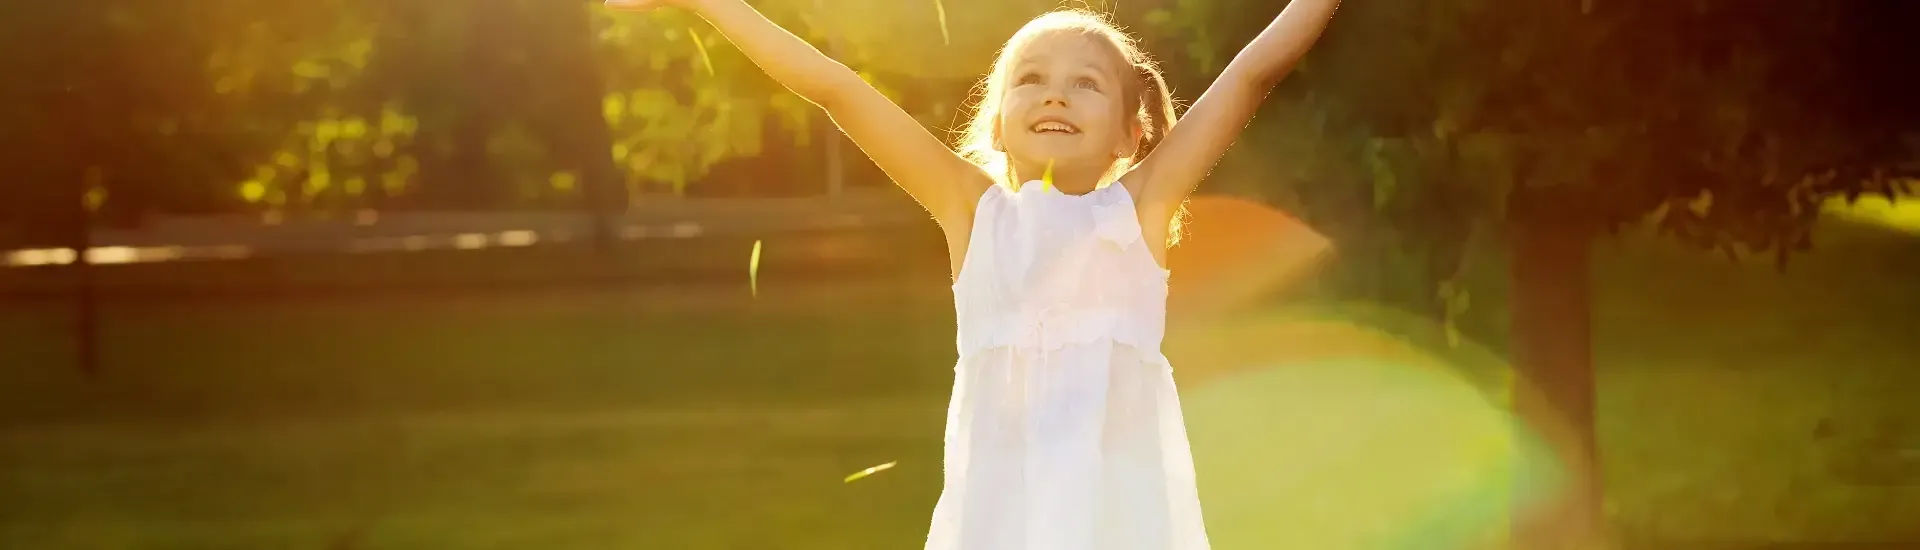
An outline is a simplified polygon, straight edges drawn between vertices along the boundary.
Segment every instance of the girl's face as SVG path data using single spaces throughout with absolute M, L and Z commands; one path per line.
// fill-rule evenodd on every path
M 1112 46 L 1101 42 L 1100 38 L 1077 32 L 1052 32 L 1034 38 L 1017 51 L 1007 78 L 1007 89 L 998 117 L 1000 142 L 1017 172 L 1025 179 L 1037 179 L 1051 159 L 1057 179 L 1090 180 L 1106 173 L 1117 159 L 1131 157 L 1138 140 L 1125 108 L 1122 63 Z

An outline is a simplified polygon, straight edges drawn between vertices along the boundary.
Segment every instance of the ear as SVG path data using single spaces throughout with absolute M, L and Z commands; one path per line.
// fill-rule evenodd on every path
M 1116 149 L 1116 158 L 1132 158 L 1137 154 L 1140 149 L 1141 143 L 1144 137 L 1144 128 L 1137 122 L 1129 125 L 1130 129 L 1127 140 Z
M 1005 147 L 1002 138 L 1002 123 L 998 117 L 994 117 L 991 128 L 991 134 L 992 150 L 1003 153 L 1005 152 Z

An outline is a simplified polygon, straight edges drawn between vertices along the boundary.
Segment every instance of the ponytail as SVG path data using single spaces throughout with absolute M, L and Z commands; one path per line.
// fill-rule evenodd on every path
M 1162 72 L 1150 62 L 1143 62 L 1136 65 L 1141 89 L 1137 95 L 1139 124 L 1142 131 L 1142 140 L 1132 160 L 1136 162 L 1143 159 L 1157 147 L 1176 121 L 1175 107 Z

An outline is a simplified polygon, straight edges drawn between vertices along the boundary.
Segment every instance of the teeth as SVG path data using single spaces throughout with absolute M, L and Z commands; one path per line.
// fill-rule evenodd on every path
M 1071 126 L 1064 123 L 1056 122 L 1044 122 L 1034 125 L 1033 130 L 1039 132 L 1045 132 L 1054 131 L 1067 133 L 1071 133 L 1075 130 Z

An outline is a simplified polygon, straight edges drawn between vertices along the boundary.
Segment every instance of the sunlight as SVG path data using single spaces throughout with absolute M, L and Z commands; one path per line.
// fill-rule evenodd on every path
M 671 230 L 671 236 L 675 238 L 692 238 L 697 237 L 703 234 L 704 230 L 701 225 L 693 222 L 682 222 L 674 225 Z
M 251 256 L 251 248 L 235 245 L 199 246 L 185 246 L 169 245 L 144 247 L 112 246 L 95 247 L 87 250 L 85 256 L 89 263 L 99 265 L 110 265 L 166 262 L 196 259 L 236 259 Z M 0 267 L 22 267 L 68 265 L 77 262 L 80 256 L 71 248 L 50 248 L 17 250 L 8 252 L 0 259 Z
M 94 264 L 118 264 L 133 263 L 140 260 L 135 248 L 127 247 L 119 247 L 98 247 L 89 249 L 86 254 L 87 261 Z
M 1502 406 L 1490 373 L 1507 367 L 1485 350 L 1449 358 L 1437 356 L 1419 345 L 1357 321 L 1348 321 L 1338 309 L 1317 314 L 1237 320 L 1186 332 L 1169 344 L 1177 373 L 1202 375 L 1182 377 L 1182 398 L 1212 538 L 1221 547 L 1272 548 L 1464 548 L 1497 543 L 1505 536 L 1510 517 L 1558 491 L 1556 483 L 1567 466 L 1543 453 L 1535 430 Z
M 71 263 L 77 259 L 72 249 L 61 248 L 59 249 L 35 249 L 12 251 L 7 256 L 7 266 L 28 266 L 61 265 Z
M 466 233 L 455 236 L 454 241 L 454 247 L 458 249 L 467 250 L 486 248 L 489 244 L 488 236 L 484 234 L 474 233 Z
M 1835 198 L 1828 201 L 1823 207 L 1824 212 L 1842 219 L 1894 229 L 1910 235 L 1920 236 L 1920 198 L 1904 196 L 1897 200 L 1893 200 L 1881 195 L 1862 195 L 1850 205 L 1842 198 Z
M 497 239 L 502 246 L 515 247 L 529 246 L 535 243 L 538 239 L 536 233 L 532 231 L 520 230 L 502 232 L 498 234 Z
M 1208 317 L 1259 305 L 1265 297 L 1288 291 L 1333 250 L 1333 243 L 1293 216 L 1264 204 L 1231 196 L 1210 195 L 1194 197 L 1186 207 L 1191 220 L 1182 223 L 1180 243 L 1167 251 L 1168 268 L 1179 275 L 1170 278 L 1169 314 L 1176 317 Z

